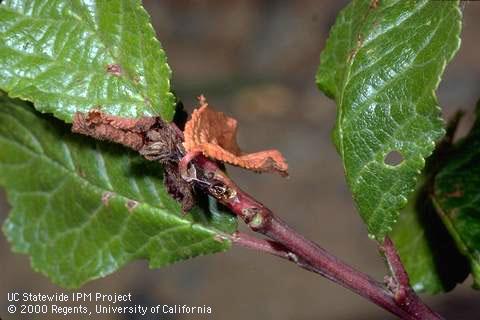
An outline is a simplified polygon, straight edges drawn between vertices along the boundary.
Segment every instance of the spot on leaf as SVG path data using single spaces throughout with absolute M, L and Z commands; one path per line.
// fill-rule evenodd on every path
M 445 194 L 446 197 L 451 198 L 460 198 L 464 196 L 464 194 L 463 190 L 462 190 L 460 185 L 455 185 L 455 189 L 451 192 Z
M 127 208 L 130 213 L 138 206 L 138 202 L 133 200 L 128 200 L 125 205 L 126 205 Z
M 217 160 L 257 172 L 276 172 L 283 176 L 288 176 L 288 166 L 281 153 L 277 150 L 269 150 L 252 153 L 243 153 L 236 142 L 237 126 L 237 121 L 221 112 L 217 112 L 208 107 L 205 97 L 199 96 L 199 108 L 193 111 L 192 117 L 186 124 L 184 133 L 185 137 L 184 147 L 188 151 L 197 150 L 201 151 L 204 155 Z
M 115 195 L 111 192 L 107 191 L 102 194 L 102 199 L 101 197 L 102 203 L 105 205 L 103 206 L 108 206 L 109 204 L 110 199 Z
M 372 0 L 370 4 L 370 8 L 373 9 L 377 9 L 379 4 L 379 0 Z
M 122 75 L 122 70 L 119 64 L 108 64 L 106 69 L 107 73 L 111 74 L 118 77 Z
M 394 167 L 399 165 L 404 161 L 404 157 L 403 156 L 399 151 L 393 150 L 392 150 L 385 156 L 384 161 L 385 164 Z

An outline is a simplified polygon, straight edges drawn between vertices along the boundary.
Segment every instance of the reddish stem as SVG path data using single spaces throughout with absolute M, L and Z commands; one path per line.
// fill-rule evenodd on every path
M 232 239 L 234 243 L 257 250 L 270 253 L 291 260 L 301 267 L 317 273 L 353 291 L 402 319 L 411 320 L 427 319 L 432 320 L 440 320 L 441 318 L 427 307 L 415 294 L 408 284 L 408 276 L 405 293 L 405 300 L 398 300 L 397 291 L 391 291 L 386 287 L 366 274 L 357 270 L 335 257 L 313 242 L 305 238 L 276 216 L 267 208 L 241 189 L 212 161 L 195 151 L 186 155 L 179 163 L 179 169 L 183 177 L 190 181 L 196 182 L 196 187 L 213 196 L 240 218 L 254 231 L 263 234 L 275 242 L 269 242 L 240 234 L 234 235 Z M 400 272 L 404 268 L 399 261 L 394 259 L 392 272 L 398 271 L 399 281 L 403 281 L 402 288 L 405 288 L 404 274 Z M 394 248 L 387 245 L 388 260 L 392 261 Z M 195 170 L 189 170 L 190 162 L 194 163 Z M 410 306 L 413 301 L 415 306 Z M 189 176 L 193 172 L 195 176 Z
M 394 298 L 397 304 L 399 305 L 410 314 L 414 315 L 421 319 L 429 320 L 442 319 L 442 317 L 436 313 L 423 303 L 411 287 L 410 284 L 408 275 L 402 263 L 393 243 L 389 237 L 386 237 L 383 245 L 381 248 L 384 254 L 390 269 L 392 277 L 390 278 L 388 282 L 390 289 L 394 294 Z
M 292 253 L 286 248 L 282 245 L 277 242 L 267 239 L 262 239 L 237 231 L 231 235 L 227 234 L 219 236 L 222 238 L 227 239 L 240 246 L 247 248 L 266 253 L 285 259 L 295 262 L 298 261 L 298 257 Z

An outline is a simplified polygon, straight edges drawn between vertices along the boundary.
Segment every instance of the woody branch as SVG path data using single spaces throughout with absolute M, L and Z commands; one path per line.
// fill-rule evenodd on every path
M 72 131 L 102 140 L 106 140 L 122 144 L 137 151 L 147 159 L 161 162 L 165 169 L 165 181 L 170 194 L 180 201 L 186 212 L 194 205 L 193 185 L 198 190 L 214 197 L 245 222 L 252 230 L 265 236 L 271 240 L 261 239 L 241 234 L 225 235 L 234 243 L 256 250 L 272 254 L 291 261 L 303 268 L 321 275 L 349 289 L 403 319 L 412 320 L 428 319 L 433 320 L 442 318 L 426 307 L 410 287 L 407 276 L 391 242 L 387 239 L 383 247 L 393 275 L 386 286 L 343 262 L 313 242 L 304 237 L 291 228 L 271 211 L 237 186 L 219 167 L 216 162 L 204 156 L 202 150 L 193 148 L 187 153 L 183 145 L 184 138 L 183 133 L 174 124 L 166 123 L 159 118 L 127 119 L 104 114 L 96 109 L 86 114 L 77 113 L 74 118 Z M 282 166 L 272 166 L 272 162 L 259 169 L 267 171 L 281 169 L 279 173 L 284 173 Z
M 189 153 L 180 161 L 179 166 L 182 177 L 196 184 L 199 189 L 213 196 L 245 222 L 253 231 L 263 234 L 275 242 L 263 242 L 259 240 L 252 241 L 251 238 L 240 237 L 230 239 L 243 246 L 262 251 L 287 259 L 308 270 L 319 274 L 353 291 L 403 319 L 417 320 L 421 319 L 433 320 L 442 318 L 426 306 L 410 287 L 407 275 L 391 241 L 387 237 L 382 248 L 393 273 L 386 286 L 367 275 L 355 269 L 329 253 L 318 245 L 299 234 L 278 217 L 270 210 L 239 188 L 216 164 L 196 151 Z M 188 170 L 190 165 L 194 166 L 196 170 Z M 195 173 L 195 177 L 190 176 L 191 171 Z

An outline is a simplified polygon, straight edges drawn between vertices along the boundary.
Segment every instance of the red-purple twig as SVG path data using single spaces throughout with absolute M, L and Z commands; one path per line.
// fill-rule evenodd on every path
M 323 271 L 314 267 L 307 262 L 300 258 L 283 245 L 275 241 L 269 239 L 265 239 L 259 238 L 237 231 L 231 235 L 229 234 L 223 234 L 218 236 L 223 239 L 227 239 L 231 241 L 235 244 L 242 247 L 269 254 L 288 260 L 305 269 L 309 271 L 324 275 Z
M 384 254 L 390 269 L 391 277 L 387 278 L 387 283 L 390 289 L 394 294 L 394 298 L 397 304 L 399 305 L 410 314 L 417 316 L 420 319 L 431 320 L 438 319 L 442 319 L 441 316 L 436 313 L 423 303 L 411 287 L 410 284 L 408 275 L 402 263 L 393 243 L 389 237 L 386 237 L 383 245 L 381 248 Z
M 259 238 L 237 231 L 231 235 L 229 234 L 223 234 L 218 237 L 225 239 L 227 239 L 231 241 L 235 244 L 245 248 L 251 249 L 257 251 L 266 253 L 285 259 L 295 262 L 297 262 L 298 258 L 286 248 L 282 245 L 274 241 L 267 239 L 263 239 Z
M 426 307 L 409 286 L 407 278 L 404 300 L 398 300 L 397 291 L 391 291 L 390 288 L 343 262 L 313 242 L 306 239 L 273 214 L 270 210 L 242 190 L 212 161 L 203 156 L 200 152 L 192 152 L 187 154 L 179 163 L 179 170 L 184 178 L 194 183 L 196 187 L 213 196 L 240 218 L 254 231 L 263 234 L 275 242 L 269 242 L 240 234 L 232 237 L 233 242 L 242 246 L 265 252 L 291 260 L 301 267 L 317 273 L 353 291 L 392 313 L 403 319 L 412 320 L 428 319 L 433 320 L 438 320 L 442 318 Z M 394 263 L 396 275 L 404 286 L 406 273 L 402 274 L 398 258 L 398 263 Z M 394 248 L 387 246 L 388 260 L 392 260 Z M 415 307 L 410 306 L 414 301 Z

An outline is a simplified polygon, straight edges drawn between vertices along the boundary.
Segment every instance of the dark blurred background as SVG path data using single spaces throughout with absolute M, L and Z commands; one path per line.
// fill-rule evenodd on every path
M 330 140 L 330 133 L 335 119 L 335 104 L 316 89 L 314 76 L 328 32 L 339 11 L 348 1 L 149 1 L 143 2 L 152 17 L 154 27 L 167 53 L 173 73 L 173 88 L 188 110 L 192 111 L 197 95 L 204 93 L 213 107 L 237 118 L 240 124 L 239 141 L 245 150 L 255 151 L 267 148 L 277 148 L 285 155 L 290 165 L 290 179 L 283 179 L 273 175 L 260 175 L 229 168 L 236 181 L 302 233 L 353 265 L 381 279 L 386 270 L 374 243 L 367 238 L 366 230 L 355 209 L 344 179 L 341 162 Z M 233 248 L 230 252 L 197 258 L 158 270 L 149 270 L 146 261 L 134 262 L 107 278 L 95 281 L 82 288 L 85 292 L 126 293 L 131 292 L 135 303 L 146 305 L 168 304 L 207 305 L 212 307 L 213 315 L 158 317 L 111 316 L 93 317 L 104 319 L 314 319 L 359 320 L 394 319 L 382 310 L 339 286 L 278 259 L 239 248 Z M 437 93 L 447 119 L 457 109 L 467 109 L 471 120 L 473 107 L 480 94 L 480 41 L 480 2 L 467 2 L 464 8 L 463 44 L 454 61 L 450 63 Z M 0 244 L 0 315 L 6 318 L 7 292 L 20 291 L 49 293 L 62 291 L 43 276 L 31 270 L 27 256 L 12 254 L 2 233 Z M 425 298 L 430 305 L 449 319 L 480 319 L 480 293 L 470 289 L 471 278 L 448 294 Z M 4 220 L 9 210 L 3 194 L 0 190 L 0 219 Z M 466 119 L 462 131 L 466 131 L 470 121 Z M 40 319 L 62 318 L 45 315 Z

